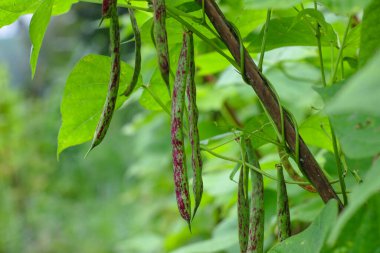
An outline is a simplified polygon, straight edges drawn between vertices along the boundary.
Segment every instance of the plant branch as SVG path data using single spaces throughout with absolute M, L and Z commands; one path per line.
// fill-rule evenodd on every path
M 273 92 L 270 88 L 269 83 L 259 70 L 245 48 L 244 49 L 244 57 L 245 69 L 243 73 L 241 73 L 248 82 L 248 84 L 252 87 L 270 115 L 275 123 L 277 129 L 281 131 L 281 109 L 277 100 Z M 298 137 L 299 141 L 299 164 L 304 173 L 315 187 L 322 199 L 326 202 L 331 199 L 337 199 L 341 209 L 343 205 L 313 156 L 301 137 Z M 238 38 L 234 31 L 234 29 L 230 27 L 228 22 L 214 0 L 207 0 L 209 1 L 204 1 L 205 11 L 214 27 L 228 48 L 238 64 L 241 62 L 241 52 Z M 291 120 L 286 113 L 284 118 L 285 134 L 285 138 L 290 149 L 294 152 L 296 149 L 296 132 Z M 202 0 L 195 0 L 201 5 L 202 5 Z

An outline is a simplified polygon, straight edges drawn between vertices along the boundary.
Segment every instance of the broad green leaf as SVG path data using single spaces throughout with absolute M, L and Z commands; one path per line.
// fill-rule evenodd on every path
M 380 78 L 380 71 L 377 69 L 380 64 L 380 52 L 375 55 L 373 59 L 369 61 L 364 68 L 347 81 L 347 83 L 339 90 L 335 96 L 327 106 L 327 112 L 332 115 L 351 113 L 358 113 L 380 117 L 380 107 L 375 105 L 378 104 L 380 93 L 380 86 L 378 82 Z
M 275 18 L 270 21 L 267 35 L 266 46 L 266 51 L 271 50 L 277 48 L 288 46 L 316 46 L 317 42 L 316 38 L 314 34 L 313 27 L 308 20 L 295 17 L 288 17 L 284 18 Z M 337 39 L 335 34 L 331 25 L 326 23 L 325 25 L 326 29 L 322 31 L 321 38 L 321 42 L 322 46 L 329 47 L 332 45 L 337 46 Z M 254 33 L 246 38 L 251 42 L 247 49 L 251 52 L 260 52 L 261 48 L 262 41 L 264 33 L 263 28 L 260 33 Z
M 55 0 L 44 0 L 38 8 L 34 14 L 31 20 L 30 24 L 29 33 L 32 44 L 31 54 L 30 58 L 30 62 L 32 77 L 33 78 L 35 73 L 36 67 L 41 46 L 43 41 L 44 35 L 48 26 L 52 12 L 52 7 Z
M 330 200 L 326 205 L 319 215 L 306 230 L 285 240 L 278 244 L 268 251 L 268 253 L 287 253 L 291 252 L 314 253 L 320 253 L 331 227 L 332 227 L 337 217 L 337 202 L 334 200 Z
M 92 139 L 95 130 L 102 111 L 109 83 L 111 62 L 110 57 L 98 55 L 88 55 L 81 59 L 76 65 L 68 77 L 61 105 L 62 122 L 58 137 L 58 143 L 57 156 L 66 148 L 83 143 Z M 122 61 L 121 66 L 121 73 L 119 93 L 121 94 L 132 76 L 133 69 Z M 117 101 L 116 108 L 119 108 L 126 99 L 124 96 L 119 96 Z M 140 79 L 138 85 L 142 85 Z
M 267 114 L 262 114 L 249 119 L 245 124 L 245 128 L 244 130 L 246 134 L 250 136 L 251 141 L 254 148 L 258 148 L 268 143 L 272 143 L 277 141 L 276 133 L 273 127 L 273 126 L 266 115 Z
M 144 90 L 141 96 L 139 101 L 142 106 L 148 110 L 157 111 L 162 111 L 164 110 L 163 106 L 165 106 L 168 111 L 170 112 L 170 102 L 171 100 L 168 91 L 164 82 L 158 69 L 156 67 L 156 69 L 151 79 L 149 84 L 147 85 L 149 90 L 145 89 Z M 160 102 L 157 102 L 157 100 L 160 101 Z M 162 104 L 160 104 L 161 101 Z
M 376 117 L 369 115 L 355 113 L 350 113 L 335 115 L 330 116 L 331 122 L 333 126 L 337 136 L 341 144 L 343 152 L 350 158 L 361 158 L 373 156 L 380 152 L 380 140 L 379 136 L 380 132 L 379 125 L 380 127 L 380 117 Z
M 330 126 L 328 117 L 319 115 L 313 115 L 306 120 L 299 128 L 300 133 L 303 139 L 307 144 L 326 149 L 333 152 L 333 148 L 332 146 Z
M 34 2 L 40 1 L 42 0 L 0 0 L 0 10 L 7 11 L 15 13 L 19 13 L 23 12 L 31 7 L 31 4 L 32 6 Z
M 303 1 L 299 0 L 254 0 L 256 1 L 250 0 L 244 0 L 243 2 L 247 8 L 258 9 L 265 9 L 269 8 L 276 9 L 282 9 L 289 8 L 296 5 L 301 3 Z
M 11 24 L 15 21 L 17 20 L 20 15 L 19 13 L 16 13 L 5 10 L 0 9 L 0 28 L 7 25 Z
M 345 14 L 352 13 L 359 11 L 367 6 L 371 1 L 372 0 L 321 0 L 317 1 L 323 4 L 332 10 L 337 12 L 341 14 Z
M 373 0 L 371 4 L 365 9 L 364 14 L 362 26 L 360 48 L 360 56 L 359 60 L 361 67 L 380 50 L 380 28 L 379 24 L 380 16 L 380 1 L 376 0 Z
M 345 225 L 342 231 L 340 231 L 339 238 L 335 243 L 331 249 L 331 251 L 327 250 L 327 246 L 322 252 L 327 253 L 335 253 L 339 252 L 352 253 L 379 253 L 380 251 L 380 230 L 380 198 L 379 194 L 375 194 L 362 205 L 348 221 Z
M 349 204 L 339 218 L 331 233 L 328 241 L 329 245 L 334 245 L 342 232 L 344 227 L 348 224 L 354 215 L 358 213 L 359 209 L 363 207 L 365 212 L 365 209 L 376 207 L 374 211 L 378 214 L 371 219 L 366 221 L 366 223 L 374 223 L 378 225 L 374 227 L 372 231 L 363 231 L 364 233 L 358 235 L 360 236 L 367 235 L 367 233 L 375 233 L 380 234 L 380 230 L 378 229 L 380 224 L 379 216 L 380 204 L 379 198 L 380 186 L 379 174 L 380 170 L 380 160 L 378 160 L 373 166 L 366 176 L 364 182 L 356 187 L 349 196 Z M 354 241 L 351 243 L 355 243 L 355 238 L 350 238 Z M 375 203 L 375 206 L 368 204 L 370 203 Z M 375 252 L 373 251 L 360 251 L 363 252 Z

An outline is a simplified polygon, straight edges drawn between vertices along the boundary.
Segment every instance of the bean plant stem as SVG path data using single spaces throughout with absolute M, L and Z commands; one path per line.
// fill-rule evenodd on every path
M 258 66 L 259 71 L 262 72 L 262 68 L 265 54 L 266 42 L 268 32 L 269 24 L 271 17 L 271 9 L 268 9 L 267 12 L 266 22 L 264 28 L 262 43 L 260 57 L 259 61 Z
M 346 205 L 347 205 L 348 201 L 347 198 L 345 180 L 344 182 L 343 169 L 342 162 L 340 158 L 338 147 L 338 144 L 334 130 L 330 121 L 330 127 L 331 131 L 334 154 L 337 166 L 339 179 L 341 189 L 343 198 L 343 204 Z
M 331 77 L 331 83 L 335 83 L 336 82 L 337 74 L 340 63 L 340 62 L 342 59 L 344 49 L 346 42 L 347 36 L 351 26 L 352 21 L 352 17 L 350 15 L 347 25 L 342 41 L 336 61 L 335 65 L 334 70 Z
M 316 31 L 316 35 L 318 48 L 318 52 L 320 64 L 320 68 L 322 81 L 324 87 L 326 87 L 327 86 L 326 81 L 324 66 L 323 55 L 322 51 L 321 38 L 320 26 L 317 20 Z M 318 10 L 318 8 L 317 3 L 318 2 L 314 1 L 314 7 L 317 12 Z

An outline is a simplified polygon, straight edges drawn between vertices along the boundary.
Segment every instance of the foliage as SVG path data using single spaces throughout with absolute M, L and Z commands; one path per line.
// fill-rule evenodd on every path
M 238 136 L 248 133 L 259 157 L 262 171 L 272 177 L 276 177 L 275 163 L 279 163 L 276 133 L 253 90 L 243 82 L 226 47 L 213 29 L 202 24 L 202 8 L 192 0 L 167 0 L 167 26 L 171 70 L 175 72 L 181 45 L 183 26 L 194 31 L 199 132 L 202 146 L 204 193 L 197 215 L 192 222 L 192 233 L 188 232 L 187 224 L 181 220 L 176 207 L 172 174 L 170 142 L 170 119 L 167 114 L 171 105 L 165 82 L 161 77 L 150 32 L 153 20 L 150 8 L 146 1 L 119 1 L 122 29 L 122 48 L 123 58 L 120 87 L 116 112 L 109 131 L 102 144 L 83 159 L 89 143 L 75 147 L 91 140 L 104 103 L 109 77 L 110 58 L 100 54 L 108 54 L 108 40 L 97 38 L 93 44 L 102 45 L 94 48 L 87 38 L 72 43 L 86 49 L 77 51 L 74 58 L 81 58 L 76 65 L 64 71 L 66 64 L 49 64 L 46 73 L 54 85 L 42 87 L 48 96 L 29 97 L 10 84 L 7 67 L 0 61 L 0 133 L 0 251 L 9 252 L 239 252 L 239 245 L 236 208 L 238 186 L 232 170 L 241 163 L 241 145 L 235 141 Z M 299 132 L 330 180 L 343 176 L 349 195 L 347 208 L 338 216 L 336 202 L 332 200 L 324 206 L 317 194 L 307 192 L 297 185 L 287 184 L 293 236 L 280 243 L 276 243 L 276 182 L 264 175 L 265 252 L 380 252 L 379 234 L 380 218 L 379 154 L 380 110 L 376 105 L 379 95 L 380 34 L 378 25 L 380 4 L 378 0 L 321 0 L 316 7 L 312 1 L 224 0 L 218 2 L 229 21 L 239 28 L 244 44 L 255 61 L 265 52 L 263 72 L 279 95 L 281 102 L 297 119 Z M 86 29 L 98 34 L 110 24 L 106 21 L 96 30 L 101 17 L 101 0 L 69 1 L 37 0 L 0 0 L 0 28 L 15 22 L 24 14 L 33 14 L 29 28 L 32 47 L 30 61 L 31 73 L 37 83 L 43 75 L 44 46 L 42 42 L 45 35 L 53 45 L 56 38 L 49 37 L 48 24 L 60 17 L 69 19 L 82 6 L 99 11 L 98 19 L 86 24 Z M 131 5 L 136 9 L 136 16 L 142 35 L 142 70 L 137 87 L 129 98 L 120 96 L 133 76 L 132 31 L 124 8 Z M 268 7 L 273 10 L 267 34 L 264 27 Z M 338 193 L 344 191 L 341 183 L 333 186 Z M 59 107 L 60 99 L 62 121 L 59 132 Z M 191 157 L 190 146 L 187 142 L 187 156 Z M 79 30 L 81 23 L 77 22 L 72 28 Z M 56 58 L 53 53 L 48 60 L 53 62 Z M 58 134 L 58 148 L 53 145 Z M 65 76 L 66 84 L 60 79 L 59 75 Z M 334 132 L 338 140 L 333 146 Z M 55 161 L 55 152 L 60 159 Z

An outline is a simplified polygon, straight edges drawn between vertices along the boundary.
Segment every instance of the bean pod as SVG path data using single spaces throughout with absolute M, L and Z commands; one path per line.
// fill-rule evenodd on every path
M 283 169 L 281 164 L 277 164 L 276 166 L 277 172 L 278 186 L 277 184 L 277 215 L 278 235 L 278 239 L 280 242 L 284 240 L 289 237 L 291 236 L 290 215 L 289 208 L 288 199 L 285 181 L 283 173 Z
M 191 211 L 191 205 L 189 193 L 189 189 L 184 145 L 183 122 L 183 116 L 185 101 L 185 93 L 187 78 L 189 70 L 188 59 L 190 36 L 186 31 L 183 35 L 183 43 L 178 63 L 175 80 L 172 98 L 171 121 L 171 138 L 173 162 L 175 190 L 178 208 L 183 219 L 187 221 L 190 227 Z
M 199 134 L 198 127 L 198 109 L 196 103 L 196 96 L 195 73 L 194 52 L 194 48 L 193 35 L 191 31 L 188 31 L 189 42 L 188 49 L 188 56 L 189 72 L 187 76 L 186 87 L 186 91 L 188 103 L 189 138 L 191 146 L 192 154 L 191 162 L 192 166 L 193 174 L 193 189 L 195 204 L 193 216 L 195 216 L 197 210 L 201 201 L 203 191 L 202 168 L 202 159 L 201 154 Z
M 251 169 L 251 180 L 252 190 L 251 194 L 250 215 L 250 219 L 249 240 L 248 245 L 247 252 L 261 253 L 263 252 L 264 242 L 264 191 L 263 178 L 261 174 Z M 248 160 L 250 164 L 256 166 L 254 167 L 260 168 L 259 162 L 251 143 L 250 139 L 246 139 L 245 141 Z
M 119 23 L 117 11 L 117 0 L 110 0 L 109 4 L 110 22 L 110 30 L 111 52 L 111 72 L 107 95 L 103 110 L 95 132 L 90 150 L 90 151 L 95 147 L 100 144 L 105 136 L 111 121 L 115 107 L 118 93 L 120 77 L 120 38 Z
M 153 35 L 157 53 L 159 67 L 163 80 L 164 80 L 170 94 L 169 75 L 170 65 L 167 35 L 166 26 L 166 11 L 165 0 L 153 0 L 153 8 L 154 14 L 153 21 Z
M 134 34 L 135 40 L 135 63 L 133 76 L 131 81 L 129 85 L 125 91 L 124 90 L 123 95 L 128 96 L 132 93 L 138 81 L 141 69 L 141 36 L 140 32 L 133 9 L 129 8 L 128 10 Z
M 249 226 L 250 222 L 249 211 L 250 213 L 249 206 L 249 200 L 248 200 L 246 183 L 248 175 L 248 169 L 243 166 L 242 166 L 240 170 L 240 173 L 238 185 L 238 207 L 237 205 L 238 211 L 238 226 L 239 236 L 240 252 L 245 253 L 247 250 L 249 234 Z

